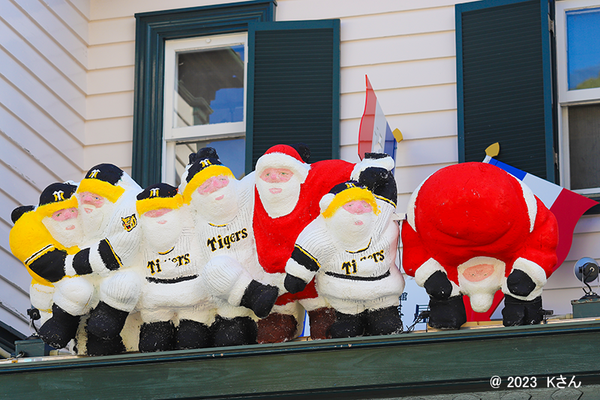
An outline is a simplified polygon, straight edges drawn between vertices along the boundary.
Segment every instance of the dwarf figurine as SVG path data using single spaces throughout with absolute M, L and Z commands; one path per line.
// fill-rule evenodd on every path
M 409 203 L 407 218 L 402 224 L 403 266 L 406 273 L 415 277 L 416 283 L 425 288 L 430 297 L 430 310 L 429 325 L 442 329 L 457 329 L 467 320 L 462 295 L 469 296 L 472 309 L 476 312 L 486 312 L 492 304 L 495 293 L 501 289 L 505 296 L 505 306 L 503 310 L 504 326 L 540 323 L 542 316 L 541 291 L 557 260 L 556 253 L 558 230 L 555 217 L 527 186 L 501 169 L 486 163 L 464 163 L 443 168 L 425 180 L 414 192 Z
M 396 203 L 396 187 L 393 175 L 384 168 L 371 168 L 362 173 L 362 180 L 376 178 L 370 186 L 375 190 L 376 195 L 356 181 L 350 181 L 335 186 L 320 202 L 321 214 L 303 230 L 297 239 L 293 253 L 286 266 L 285 288 L 292 293 L 300 291 L 315 277 L 317 291 L 336 311 L 336 320 L 330 328 L 331 337 L 335 338 L 398 333 L 402 331 L 402 324 L 398 309 L 399 299 L 404 287 L 404 280 L 396 264 L 399 226 L 392 218 Z

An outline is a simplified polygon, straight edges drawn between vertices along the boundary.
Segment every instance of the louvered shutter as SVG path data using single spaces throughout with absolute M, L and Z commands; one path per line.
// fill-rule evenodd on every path
M 552 83 L 554 79 L 552 71 L 553 46 L 549 26 L 551 9 L 547 0 L 491 0 L 456 5 L 457 71 L 459 161 L 481 161 L 485 155 L 484 151 L 487 146 L 495 142 L 500 142 L 501 152 L 498 159 L 513 166 L 554 182 L 557 175 L 554 159 L 555 129 Z
M 249 49 L 247 119 L 246 139 L 247 143 L 246 171 L 253 170 L 257 159 L 269 148 L 276 144 L 306 143 L 311 151 L 311 162 L 339 157 L 339 75 L 340 71 L 339 50 L 340 20 L 253 23 L 249 25 L 248 37 Z

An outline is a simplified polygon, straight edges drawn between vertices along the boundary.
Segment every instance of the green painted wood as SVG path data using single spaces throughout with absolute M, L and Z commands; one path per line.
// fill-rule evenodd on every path
M 273 21 L 275 12 L 275 0 L 257 0 L 245 2 L 143 13 L 136 14 L 135 74 L 134 89 L 134 110 L 132 164 L 132 176 L 142 187 L 161 182 L 162 157 L 164 78 L 164 50 L 165 40 L 207 35 L 220 34 L 247 31 L 249 22 L 264 21 Z
M 556 114 L 553 104 L 553 80 L 552 68 L 553 48 L 548 24 L 550 7 L 547 0 L 486 0 L 456 5 L 458 121 L 459 151 L 459 161 L 481 161 L 485 156 L 485 150 L 491 143 L 500 142 L 501 150 L 498 159 L 515 167 L 551 181 L 557 178 L 554 159 L 555 147 L 555 122 Z
M 0 395 L 10 393 L 14 398 L 77 399 L 100 398 L 104 399 L 247 398 L 281 395 L 311 398 L 369 398 L 403 396 L 414 394 L 455 393 L 490 390 L 489 379 L 495 375 L 505 378 L 509 376 L 536 376 L 540 378 L 560 374 L 578 377 L 588 383 L 600 381 L 600 362 L 597 355 L 600 321 L 560 323 L 522 327 L 475 329 L 447 332 L 418 333 L 389 336 L 287 343 L 213 349 L 81 358 L 74 359 L 0 364 Z
M 249 25 L 248 104 L 246 139 L 247 146 L 246 161 L 246 173 L 252 171 L 258 158 L 273 145 L 303 143 L 311 149 L 311 162 L 339 158 L 339 130 L 340 20 L 328 20 L 254 23 Z

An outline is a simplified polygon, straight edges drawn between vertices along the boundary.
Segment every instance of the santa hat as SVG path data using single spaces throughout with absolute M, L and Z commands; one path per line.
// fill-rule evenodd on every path
M 220 160 L 215 149 L 210 147 L 206 147 L 201 149 L 197 152 L 193 162 L 189 167 L 182 178 L 182 182 L 179 189 L 183 196 L 183 200 L 186 204 L 190 204 L 192 193 L 208 179 L 215 176 L 223 175 L 235 178 L 231 170 L 223 165 Z M 191 155 L 189 160 L 192 160 Z
M 375 214 L 379 214 L 379 210 L 374 196 L 367 188 L 354 181 L 348 181 L 337 185 L 332 188 L 329 193 L 322 198 L 319 204 L 321 209 L 321 213 L 324 218 L 329 218 L 341 207 L 351 201 L 360 200 L 365 201 L 371 205 Z
M 300 177 L 302 183 L 305 181 L 311 168 L 309 164 L 306 164 L 296 149 L 288 145 L 276 145 L 267 150 L 257 161 L 255 170 L 259 177 L 266 168 L 285 168 L 290 170 Z
M 41 217 L 49 217 L 56 211 L 69 208 L 78 208 L 78 203 L 76 197 L 73 195 L 77 189 L 76 185 L 69 183 L 53 183 L 44 189 L 40 195 L 39 204 L 37 208 L 37 211 Z
M 87 173 L 77 189 L 77 193 L 90 192 L 97 194 L 109 200 L 110 202 L 115 203 L 127 189 L 140 189 L 133 179 L 118 167 L 112 164 L 100 164 L 91 168 Z
M 149 211 L 163 208 L 176 209 L 182 206 L 183 202 L 182 196 L 178 193 L 177 188 L 165 183 L 159 183 L 148 187 L 139 194 L 137 196 L 136 208 L 139 215 L 141 215 Z

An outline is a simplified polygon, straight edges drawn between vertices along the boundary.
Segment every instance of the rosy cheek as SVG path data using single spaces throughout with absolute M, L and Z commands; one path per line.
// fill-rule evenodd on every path
M 78 214 L 76 209 L 74 208 L 69 208 L 71 209 L 66 209 L 57 211 L 52 215 L 52 219 L 56 221 L 65 221 L 74 218 L 76 218 Z
M 157 218 L 164 215 L 172 210 L 168 208 L 163 208 L 161 209 L 151 210 L 145 213 L 144 215 L 151 218 Z M 159 223 L 164 223 L 167 221 L 161 222 L 163 221 L 159 221 Z
M 292 175 L 288 173 L 284 173 L 279 175 L 279 181 L 282 182 L 287 182 L 291 179 Z

